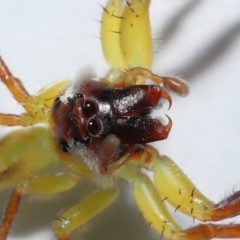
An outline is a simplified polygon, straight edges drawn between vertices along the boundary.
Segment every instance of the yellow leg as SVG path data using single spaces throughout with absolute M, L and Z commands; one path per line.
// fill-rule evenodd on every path
M 76 176 L 72 174 L 67 174 L 60 173 L 56 174 L 47 176 L 35 176 L 29 177 L 18 186 L 18 191 L 22 194 L 32 193 L 43 194 L 52 194 L 61 192 L 65 191 L 74 187 L 77 182 L 79 178 Z
M 176 233 L 180 233 L 181 229 L 174 221 L 170 215 L 167 209 L 163 200 L 157 191 L 148 177 L 142 174 L 134 182 L 134 194 L 135 200 L 137 204 L 143 215 L 152 228 L 162 235 L 170 239 Z
M 169 157 L 165 156 L 160 156 L 154 167 L 155 171 L 155 175 L 154 179 L 156 186 L 158 190 L 167 200 L 172 205 L 182 212 L 188 215 L 198 219 L 202 221 L 216 221 L 232 217 L 240 214 L 240 190 L 234 193 L 219 203 L 215 204 L 203 195 L 194 185 L 181 170 Z M 164 185 L 160 184 L 164 181 Z M 239 234 L 240 237 L 240 231 Z
M 87 168 L 81 161 L 77 161 L 74 157 L 71 157 L 59 151 L 60 156 L 58 156 L 54 146 L 52 140 L 51 134 L 47 128 L 39 126 L 33 126 L 35 127 L 22 128 L 8 133 L 1 138 L 0 139 L 0 184 L 0 188 L 6 188 L 14 186 L 21 180 L 24 178 L 28 178 L 28 176 L 36 175 L 40 172 L 43 172 L 49 169 L 57 163 L 61 159 L 66 166 L 73 172 L 82 176 L 82 177 L 89 178 L 90 176 L 90 172 Z
M 125 6 L 123 11 L 123 0 L 109 0 L 104 8 L 102 18 L 101 33 L 102 47 L 106 59 L 112 67 L 121 70 L 131 67 L 141 67 L 150 68 L 152 59 L 152 45 L 151 32 L 149 18 L 149 10 L 150 0 L 139 0 L 125 1 Z
M 14 126 L 18 125 L 22 126 L 26 126 L 33 125 L 39 123 L 48 123 L 49 119 L 49 112 L 53 102 L 56 96 L 63 88 L 69 84 L 69 80 L 62 80 L 50 85 L 43 89 L 35 95 L 30 95 L 24 87 L 21 81 L 13 75 L 7 67 L 2 58 L 0 56 L 0 79 L 6 86 L 18 103 L 22 105 L 26 112 L 20 115 L 0 114 L 0 125 Z
M 220 224 L 216 225 L 212 224 L 201 224 L 195 227 L 184 230 L 181 229 L 170 216 L 164 204 L 163 200 L 158 193 L 150 180 L 144 175 L 139 175 L 138 179 L 134 183 L 134 196 L 138 206 L 146 220 L 148 221 L 153 228 L 163 236 L 169 239 L 176 240 L 206 240 L 219 237 L 220 238 L 240 238 L 240 224 L 233 225 L 235 224 Z M 161 182 L 161 185 L 165 185 L 165 182 Z
M 115 174 L 119 177 L 127 181 L 132 183 L 134 187 L 134 197 L 137 204 L 141 212 L 148 223 L 154 229 L 160 234 L 171 240 L 175 233 L 178 237 L 182 230 L 178 225 L 172 218 L 167 209 L 163 200 L 163 199 L 157 191 L 151 180 L 145 175 L 138 170 L 138 169 L 126 164 L 116 171 Z
M 133 0 L 129 1 L 126 1 L 123 17 L 121 22 L 120 31 L 120 43 L 122 51 L 126 61 L 130 68 L 137 67 L 142 67 L 150 69 L 152 64 L 152 44 L 151 31 L 149 17 L 149 12 L 150 0 Z
M 194 185 L 179 168 L 171 159 L 166 156 L 160 156 L 158 160 L 153 168 L 155 170 L 154 181 L 158 190 L 164 198 L 166 198 L 169 203 L 177 209 L 182 212 L 188 215 L 203 221 L 212 220 L 207 218 L 209 209 L 213 209 L 214 203 L 206 198 Z M 163 180 L 165 184 L 161 184 Z
M 82 200 L 80 203 L 69 209 L 65 212 L 55 221 L 53 225 L 53 229 L 58 240 L 70 240 L 70 233 L 78 227 L 81 226 L 91 219 L 106 208 L 117 198 L 118 192 L 116 189 L 107 189 L 105 190 L 101 190 L 94 192 Z
M 48 85 L 48 86 L 41 90 L 35 95 L 31 95 L 31 101 L 24 104 L 24 108 L 25 108 L 27 112 L 22 114 L 20 117 L 21 117 L 21 124 L 22 126 L 26 126 L 33 125 L 39 123 L 44 123 L 49 124 L 49 117 L 50 109 L 56 97 L 70 82 L 69 80 L 64 79 Z
M 55 152 L 52 148 L 51 136 L 49 130 L 40 126 L 36 127 L 23 128 L 12 131 L 0 138 L 0 181 L 0 188 L 5 188 L 14 186 L 25 177 L 26 178 L 31 175 L 37 175 L 38 172 L 42 172 L 52 167 L 58 162 L 58 158 Z M 47 152 L 46 149 L 50 149 Z
M 166 88 L 183 96 L 187 95 L 188 91 L 188 86 L 180 78 L 172 77 L 162 77 L 155 75 L 148 70 L 146 70 L 151 68 L 152 54 L 152 44 L 151 31 L 149 17 L 149 12 L 150 0 L 137 0 L 125 1 L 125 6 L 122 0 L 109 0 L 104 8 L 101 27 L 101 39 L 103 52 L 106 59 L 112 68 L 106 76 L 107 79 L 113 83 L 115 87 L 120 87 L 138 84 L 144 84 L 146 79 L 150 79 L 161 86 Z M 126 74 L 122 74 L 129 70 Z
M 139 167 L 143 167 L 148 169 L 154 172 L 154 182 L 156 187 L 158 191 L 161 195 L 166 200 L 174 207 L 178 210 L 188 215 L 203 221 L 209 220 L 211 219 L 206 219 L 207 211 L 208 209 L 212 209 L 214 205 L 212 201 L 208 200 L 193 184 L 172 160 L 168 157 L 159 155 L 158 151 L 152 147 L 148 145 L 148 146 L 141 148 L 137 153 L 133 154 L 130 163 Z
M 50 194 L 62 192 L 67 190 L 71 188 L 76 184 L 77 178 L 76 178 L 69 174 L 66 175 L 64 174 L 61 175 L 57 174 L 50 176 L 35 176 L 29 177 L 21 182 L 19 182 L 12 192 L 9 199 L 0 227 L 0 240 L 5 240 L 7 236 L 16 215 L 18 211 L 22 195 L 27 193 L 31 193 Z
M 113 68 L 122 69 L 126 69 L 127 65 L 120 47 L 120 24 L 122 19 L 123 5 L 123 0 L 109 0 L 103 10 L 101 29 L 101 37 L 102 47 L 105 58 L 108 62 Z
M 154 183 L 158 193 L 162 196 L 163 200 L 169 202 L 176 209 L 194 218 L 196 218 L 204 222 L 207 221 L 217 221 L 232 217 L 240 214 L 240 191 L 234 193 L 230 196 L 219 203 L 215 204 L 203 195 L 193 184 L 175 163 L 171 159 L 166 156 L 162 156 L 158 154 L 157 150 L 149 146 L 142 146 L 134 153 L 133 153 L 129 162 L 130 166 L 140 168 L 142 167 L 154 171 Z M 186 240 L 195 239 L 204 240 L 211 239 L 215 237 L 222 238 L 240 238 L 240 224 L 203 224 L 183 231 L 176 227 L 173 228 L 171 235 L 165 225 L 164 227 L 164 231 L 160 232 L 158 228 L 153 225 L 154 217 L 149 213 L 150 207 L 143 203 L 143 207 L 139 206 L 143 212 L 143 214 L 146 218 L 153 226 L 155 230 L 162 234 L 167 238 L 179 240 L 180 239 Z M 139 199 L 145 195 L 149 203 L 155 203 L 151 194 L 147 193 L 152 187 L 143 182 L 145 181 L 141 176 L 140 183 L 142 185 L 143 190 L 139 190 Z M 146 189 L 148 190 L 144 193 L 140 192 Z M 132 179 L 129 174 L 128 172 L 128 179 Z M 151 214 L 154 215 L 153 209 Z
M 142 67 L 150 69 L 152 60 L 152 45 L 151 32 L 149 18 L 149 10 L 150 0 L 133 0 L 129 1 L 117 0 L 109 0 L 104 8 L 101 27 L 101 40 L 103 52 L 106 59 L 112 68 L 106 76 L 108 80 L 117 84 L 118 86 L 116 79 L 126 70 L 135 67 Z

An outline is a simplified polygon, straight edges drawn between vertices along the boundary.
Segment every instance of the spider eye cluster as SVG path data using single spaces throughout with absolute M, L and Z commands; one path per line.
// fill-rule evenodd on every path
M 91 116 L 97 113 L 99 109 L 98 110 L 98 105 L 95 100 L 89 99 L 87 99 L 84 103 L 83 107 L 82 105 L 82 110 L 85 115 L 87 116 Z
M 106 122 L 106 118 L 111 110 L 109 101 L 111 100 L 108 98 L 103 101 L 102 98 L 106 90 L 99 81 L 88 80 L 87 83 L 78 86 L 70 86 L 67 88 L 56 98 L 52 108 L 52 114 L 51 114 L 53 122 L 52 127 L 56 141 L 63 152 L 71 152 L 77 148 L 87 148 L 94 142 L 101 141 L 103 137 L 107 134 L 103 128 L 103 122 Z
M 93 137 L 97 137 L 101 133 L 102 127 L 102 125 L 100 121 L 97 116 L 97 114 L 99 111 L 99 106 L 95 99 L 86 99 L 82 107 L 82 112 L 88 117 L 90 117 L 88 121 L 87 120 L 86 128 L 87 132 Z
M 88 131 L 90 135 L 94 137 L 99 135 L 101 131 L 101 127 L 102 129 L 100 121 L 96 118 L 92 117 L 94 118 L 91 118 L 88 122 L 87 127 L 87 131 Z

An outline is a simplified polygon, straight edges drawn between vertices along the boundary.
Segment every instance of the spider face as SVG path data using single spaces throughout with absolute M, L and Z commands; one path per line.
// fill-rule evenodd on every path
M 153 109 L 158 106 L 159 102 L 164 98 L 171 102 L 171 99 L 167 92 L 163 90 L 160 86 L 154 86 L 138 85 L 121 88 L 110 87 L 107 83 L 93 77 L 88 77 L 70 85 L 58 95 L 54 102 L 51 115 L 53 123 L 52 125 L 54 137 L 62 151 L 74 155 L 81 161 L 83 160 L 88 166 L 92 170 L 102 174 L 110 174 L 114 170 L 122 165 L 127 159 L 126 154 L 129 150 L 129 145 L 142 144 L 165 139 L 169 134 L 172 124 L 170 117 L 169 122 L 165 127 L 159 119 L 154 119 L 149 115 Z
M 76 86 L 69 85 L 55 100 L 52 110 L 53 125 L 55 126 L 55 136 L 59 145 L 64 152 L 72 152 L 75 145 L 80 147 L 78 148 L 85 148 L 96 141 L 96 139 L 108 133 L 107 128 L 103 126 L 112 115 L 109 101 L 100 101 L 101 98 L 108 98 L 108 92 L 101 82 L 89 79 Z M 111 123 L 109 123 L 109 124 L 111 128 Z

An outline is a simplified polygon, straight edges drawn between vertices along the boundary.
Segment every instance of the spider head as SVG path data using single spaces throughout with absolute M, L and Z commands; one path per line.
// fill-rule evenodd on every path
M 90 77 L 80 82 L 73 83 L 60 93 L 55 100 L 52 109 L 53 131 L 54 137 L 60 149 L 67 154 L 72 154 L 78 159 L 84 161 L 91 170 L 103 174 L 108 174 L 121 166 L 127 159 L 135 145 L 161 140 L 166 138 L 171 128 L 171 119 L 166 127 L 159 120 L 151 118 L 150 114 L 151 110 L 157 106 L 161 97 L 165 97 L 170 101 L 169 95 L 158 86 L 139 85 L 123 88 L 111 88 L 98 79 Z

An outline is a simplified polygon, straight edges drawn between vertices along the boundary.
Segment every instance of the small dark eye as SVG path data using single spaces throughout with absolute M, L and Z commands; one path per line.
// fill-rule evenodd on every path
M 68 143 L 65 141 L 60 141 L 59 144 L 60 147 L 63 152 L 68 153 L 70 152 L 70 149 Z
M 88 137 L 86 137 L 81 140 L 81 141 L 84 146 L 87 146 L 89 143 L 90 145 L 91 139 Z
M 80 93 L 78 93 L 74 96 L 77 98 L 84 98 L 84 95 Z
M 88 100 L 90 99 L 86 100 L 83 107 L 82 108 L 83 111 L 85 115 L 90 116 L 91 116 L 97 113 L 98 111 L 98 106 L 97 102 L 93 101 L 95 100 Z
M 77 136 L 76 135 L 73 139 L 73 144 L 76 145 L 82 140 Z
M 98 136 L 100 134 L 101 130 L 101 125 L 98 119 L 94 118 L 90 119 L 87 125 L 87 129 L 90 135 L 94 136 Z
M 61 104 L 60 98 L 58 96 L 55 100 L 54 105 L 53 103 L 53 107 L 54 111 L 56 111 L 60 108 Z

